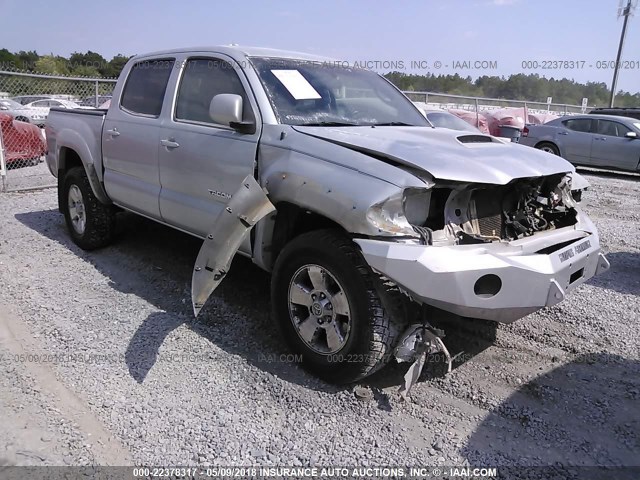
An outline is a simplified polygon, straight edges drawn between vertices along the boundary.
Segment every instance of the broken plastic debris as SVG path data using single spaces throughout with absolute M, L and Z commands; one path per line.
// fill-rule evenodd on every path
M 433 353 L 441 352 L 445 355 L 448 364 L 447 373 L 450 373 L 452 368 L 452 358 L 439 335 L 443 335 L 442 330 L 437 330 L 427 324 L 411 324 L 401 338 L 395 350 L 395 356 L 398 362 L 413 362 L 404 376 L 404 384 L 398 390 L 404 400 L 408 402 L 408 396 L 413 386 L 417 383 L 425 363 L 427 355 Z
M 371 400 L 373 397 L 371 390 L 364 386 L 358 385 L 354 388 L 354 395 L 360 400 Z

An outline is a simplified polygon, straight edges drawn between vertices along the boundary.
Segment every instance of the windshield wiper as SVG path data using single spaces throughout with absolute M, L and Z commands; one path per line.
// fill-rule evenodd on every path
M 417 125 L 405 123 L 403 122 L 394 121 L 392 122 L 388 122 L 371 124 L 371 126 L 415 126 Z
M 304 123 L 299 126 L 359 126 L 359 125 L 355 123 L 341 122 L 328 121 L 325 121 L 321 122 L 314 122 Z

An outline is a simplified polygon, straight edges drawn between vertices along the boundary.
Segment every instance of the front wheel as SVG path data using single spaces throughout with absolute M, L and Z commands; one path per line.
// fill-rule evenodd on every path
M 272 301 L 272 316 L 278 323 L 289 345 L 295 353 L 301 355 L 304 366 L 323 379 L 335 383 L 350 383 L 369 375 L 383 366 L 389 359 L 398 333 L 382 302 L 380 288 L 377 284 L 377 278 L 351 240 L 340 232 L 331 230 L 321 230 L 303 234 L 291 241 L 278 257 L 274 268 L 271 291 Z
M 68 171 L 64 179 L 63 188 L 63 200 L 62 205 L 66 223 L 72 239 L 78 246 L 85 250 L 91 250 L 103 247 L 111 243 L 114 235 L 115 225 L 115 213 L 112 207 L 101 203 L 95 196 L 83 167 L 74 167 Z
M 560 155 L 558 148 L 553 144 L 547 142 L 543 142 L 535 147 L 545 152 L 558 156 Z

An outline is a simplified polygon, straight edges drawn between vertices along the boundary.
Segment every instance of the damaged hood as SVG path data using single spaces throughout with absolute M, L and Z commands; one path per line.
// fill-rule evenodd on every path
M 560 157 L 529 147 L 499 140 L 490 136 L 441 128 L 421 127 L 314 127 L 296 126 L 292 128 L 298 132 L 340 145 L 359 152 L 425 171 L 437 179 L 463 182 L 497 184 L 506 184 L 515 178 L 536 177 L 575 171 L 574 167 L 568 162 Z

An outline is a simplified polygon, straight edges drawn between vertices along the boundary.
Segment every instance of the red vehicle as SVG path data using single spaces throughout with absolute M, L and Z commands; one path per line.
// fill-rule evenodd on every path
M 16 121 L 11 115 L 0 113 L 0 133 L 2 136 L 2 143 L 4 150 L 5 162 L 8 167 L 16 167 L 39 163 L 42 156 L 45 155 L 47 149 L 44 137 L 40 129 L 34 125 L 20 121 Z
M 476 114 L 476 112 L 467 110 L 457 109 L 449 109 L 448 112 L 458 117 L 479 129 L 483 133 L 490 134 L 487 118 L 481 113 Z

